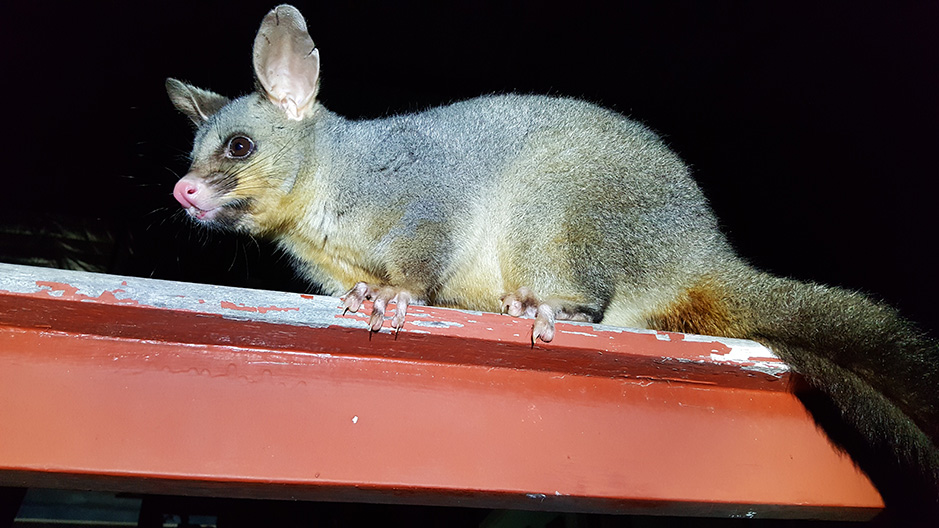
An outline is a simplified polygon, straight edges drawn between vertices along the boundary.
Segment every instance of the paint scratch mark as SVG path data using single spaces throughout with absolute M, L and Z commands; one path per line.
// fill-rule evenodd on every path
M 228 301 L 220 301 L 220 308 L 241 311 L 264 314 L 268 312 L 276 312 L 299 311 L 299 307 L 278 307 L 274 306 L 262 307 L 256 307 L 233 303 Z

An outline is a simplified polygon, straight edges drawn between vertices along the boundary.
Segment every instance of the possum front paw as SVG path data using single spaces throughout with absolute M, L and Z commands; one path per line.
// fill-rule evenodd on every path
M 501 300 L 502 304 L 502 312 L 514 317 L 522 317 L 535 318 L 531 338 L 533 345 L 539 338 L 545 342 L 549 342 L 554 338 L 555 330 L 555 310 L 546 303 L 540 303 L 537 297 L 528 288 L 522 287 L 514 292 L 503 296 Z
M 502 312 L 515 317 L 523 317 L 534 318 L 531 340 L 534 345 L 539 338 L 544 342 L 550 342 L 555 337 L 555 324 L 556 320 L 595 322 L 599 321 L 598 310 L 565 300 L 552 298 L 541 300 L 528 288 L 522 287 L 512 293 L 502 296 Z
M 391 325 L 395 332 L 399 331 L 403 326 L 409 304 L 413 301 L 412 295 L 407 291 L 389 286 L 381 286 L 371 285 L 364 282 L 357 282 L 343 297 L 343 305 L 344 311 L 357 312 L 365 300 L 373 301 L 373 306 L 369 321 L 369 329 L 373 332 L 378 332 L 383 324 L 386 308 L 389 303 L 395 303 L 395 314 L 391 321 Z

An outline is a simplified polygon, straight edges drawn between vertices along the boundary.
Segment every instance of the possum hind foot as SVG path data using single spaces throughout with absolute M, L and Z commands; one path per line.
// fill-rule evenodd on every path
M 534 345 L 539 338 L 544 342 L 550 342 L 555 337 L 555 320 L 581 321 L 586 322 L 597 322 L 600 318 L 598 310 L 560 299 L 551 299 L 539 300 L 531 290 L 525 287 L 521 287 L 514 292 L 505 295 L 501 298 L 502 312 L 515 317 L 535 318 L 532 330 L 531 340 Z
M 357 282 L 343 297 L 343 304 L 344 312 L 357 312 L 365 300 L 373 301 L 373 306 L 368 325 L 371 332 L 378 332 L 383 324 L 385 312 L 389 303 L 395 303 L 395 314 L 391 321 L 391 327 L 396 332 L 403 327 L 408 307 L 414 300 L 412 295 L 406 290 L 389 286 L 380 286 L 368 284 L 364 282 Z

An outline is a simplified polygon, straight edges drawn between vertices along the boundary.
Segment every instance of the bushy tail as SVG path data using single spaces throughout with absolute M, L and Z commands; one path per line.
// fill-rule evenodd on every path
M 737 327 L 745 330 L 743 337 L 763 342 L 799 373 L 813 390 L 797 392 L 817 421 L 834 441 L 842 446 L 871 478 L 880 491 L 892 515 L 909 515 L 909 521 L 939 518 L 939 345 L 898 315 L 894 309 L 854 292 L 776 277 L 747 269 L 733 275 L 726 300 Z
M 741 264 L 702 276 L 679 295 L 675 301 L 648 319 L 649 328 L 751 339 L 765 344 L 801 375 L 795 392 L 834 442 L 846 450 L 859 467 L 866 472 L 882 494 L 889 514 L 907 524 L 929 518 L 939 525 L 939 345 L 897 314 L 893 308 L 846 290 L 775 277 Z

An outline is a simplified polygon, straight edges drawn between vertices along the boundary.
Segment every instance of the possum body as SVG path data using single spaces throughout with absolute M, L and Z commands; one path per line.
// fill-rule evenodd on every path
M 888 504 L 911 504 L 933 514 L 939 509 L 939 348 L 889 307 L 850 291 L 776 277 L 752 268 L 733 252 L 687 166 L 648 127 L 601 107 L 571 98 L 513 95 L 481 97 L 417 113 L 363 121 L 346 120 L 318 103 L 319 55 L 298 10 L 280 5 L 265 18 L 255 40 L 254 64 L 259 90 L 235 100 L 171 79 L 166 82 L 171 101 L 197 125 L 190 171 L 177 183 L 173 194 L 193 219 L 202 225 L 272 238 L 293 257 L 299 271 L 329 294 L 346 294 L 346 308 L 357 310 L 365 299 L 375 300 L 370 327 L 380 329 L 387 304 L 396 300 L 395 329 L 403 325 L 408 302 L 533 316 L 533 339 L 552 340 L 555 320 L 571 320 L 759 340 L 796 369 L 820 399 L 818 413 L 848 432 L 838 437 L 880 487 Z

